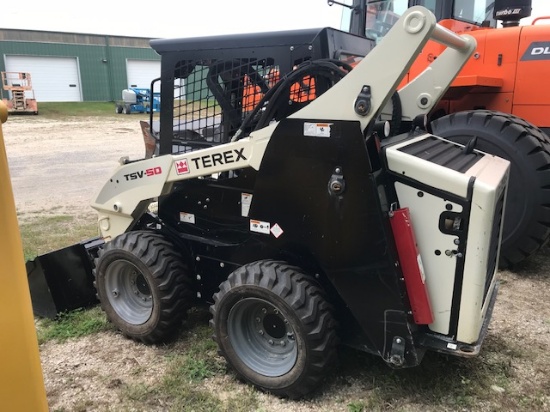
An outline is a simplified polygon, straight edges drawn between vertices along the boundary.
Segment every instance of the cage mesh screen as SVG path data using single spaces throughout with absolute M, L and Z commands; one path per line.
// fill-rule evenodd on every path
M 315 61 L 307 59 L 292 62 L 289 73 L 282 73 L 280 67 L 271 58 L 257 59 L 242 59 L 183 61 L 177 66 L 174 87 L 173 138 L 172 153 L 181 153 L 229 142 L 239 130 L 238 137 L 246 136 L 255 128 L 264 127 L 271 122 L 281 120 L 303 107 L 330 88 L 351 69 L 355 56 L 347 56 L 336 65 L 334 60 L 321 60 Z
M 271 87 L 279 80 L 280 76 L 278 67 L 274 65 L 271 59 L 258 60 L 242 59 L 204 61 L 194 62 L 185 66 L 192 68 L 187 75 L 177 78 L 174 83 L 174 128 L 173 153 L 185 152 L 228 142 L 241 125 L 243 120 L 256 106 Z

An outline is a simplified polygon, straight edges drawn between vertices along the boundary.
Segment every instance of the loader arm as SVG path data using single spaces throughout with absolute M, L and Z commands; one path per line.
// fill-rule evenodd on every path
M 428 111 L 436 104 L 475 49 L 475 40 L 469 36 L 459 36 L 438 25 L 434 15 L 424 7 L 416 6 L 406 11 L 379 45 L 337 84 L 315 100 L 289 117 L 297 119 L 308 119 L 303 127 L 314 119 L 323 121 L 332 120 L 357 120 L 363 132 L 373 120 L 377 119 L 427 41 L 431 39 L 449 46 L 441 56 L 412 82 L 400 92 L 404 116 L 409 119 Z M 131 162 L 124 160 L 101 190 L 92 205 L 98 212 L 99 228 L 103 237 L 108 240 L 131 229 L 156 197 L 170 193 L 174 182 L 206 176 L 214 176 L 219 173 L 250 167 L 258 171 L 268 143 L 278 124 L 274 123 L 254 132 L 247 137 L 221 145 L 184 154 L 159 156 L 154 158 Z

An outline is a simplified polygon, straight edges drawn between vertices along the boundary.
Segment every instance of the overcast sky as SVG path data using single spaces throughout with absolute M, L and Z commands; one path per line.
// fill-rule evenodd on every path
M 328 7 L 325 0 L 277 0 L 273 1 L 249 0 L 182 0 L 178 2 L 165 0 L 141 1 L 96 0 L 82 3 L 71 0 L 27 0 L 19 2 L 5 2 L 0 13 L 0 28 L 27 29 L 159 38 L 203 36 L 207 35 L 280 30 L 330 26 L 340 28 L 341 6 Z M 550 0 L 532 0 L 533 16 L 550 15 Z

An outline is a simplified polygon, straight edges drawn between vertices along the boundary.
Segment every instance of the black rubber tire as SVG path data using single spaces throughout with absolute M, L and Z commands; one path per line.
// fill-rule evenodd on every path
M 432 121 L 432 130 L 434 134 L 464 145 L 475 136 L 477 137 L 476 149 L 507 159 L 512 163 L 507 197 L 499 267 L 505 268 L 522 261 L 535 253 L 543 246 L 550 236 L 550 139 L 540 129 L 526 121 L 510 114 L 485 110 L 477 110 L 454 113 Z
M 187 310 L 192 304 L 191 284 L 187 269 L 172 243 L 156 233 L 144 231 L 134 231 L 117 236 L 100 250 L 96 259 L 95 284 L 100 303 L 108 318 L 126 337 L 149 344 L 168 340 L 177 333 Z
M 117 114 L 121 114 L 123 110 L 123 107 L 122 106 L 117 104 L 115 108 L 115 113 Z
M 282 397 L 299 398 L 316 388 L 328 371 L 336 362 L 336 351 L 337 345 L 336 326 L 331 306 L 323 296 L 322 290 L 298 268 L 279 261 L 263 260 L 246 265 L 231 273 L 227 280 L 220 285 L 220 291 L 214 295 L 214 303 L 210 309 L 213 316 L 211 323 L 220 352 L 240 377 L 262 390 Z

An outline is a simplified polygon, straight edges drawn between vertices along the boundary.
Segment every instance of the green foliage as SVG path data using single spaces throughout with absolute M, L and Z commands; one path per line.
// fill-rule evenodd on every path
M 66 312 L 58 315 L 57 319 L 41 319 L 38 323 L 37 328 L 38 340 L 40 344 L 53 340 L 59 342 L 63 342 L 72 338 L 76 338 L 111 329 L 104 314 L 99 307 L 95 307 L 87 310 L 77 310 L 70 312 Z

